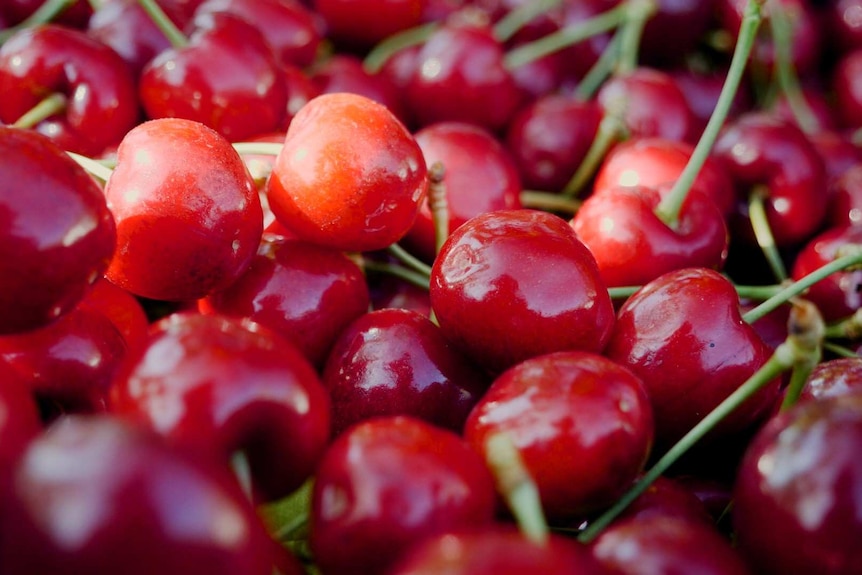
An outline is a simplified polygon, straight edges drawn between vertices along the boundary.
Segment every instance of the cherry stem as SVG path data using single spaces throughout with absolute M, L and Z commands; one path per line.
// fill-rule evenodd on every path
M 366 259 L 362 265 L 365 270 L 393 276 L 397 277 L 413 285 L 426 290 L 430 290 L 430 278 L 424 274 L 418 273 L 403 266 L 385 262 L 380 262 Z
M 825 336 L 834 339 L 848 339 L 853 340 L 862 338 L 862 308 L 848 317 L 827 326 Z
M 825 341 L 823 345 L 824 350 L 828 351 L 833 354 L 839 357 L 852 358 L 858 358 L 859 356 L 856 352 L 843 346 L 831 342 Z
M 539 209 L 546 211 L 561 213 L 569 215 L 574 215 L 580 207 L 582 203 L 580 200 L 564 197 L 557 193 L 537 190 L 521 190 L 519 198 L 522 207 L 526 208 Z
M 16 25 L 0 31 L 0 44 L 5 43 L 11 36 L 20 31 L 26 29 L 51 22 L 74 4 L 78 0 L 46 0 L 28 17 Z
M 817 121 L 801 90 L 797 73 L 792 60 L 791 49 L 792 34 L 790 21 L 786 12 L 780 9 L 771 10 L 769 19 L 775 54 L 775 71 L 780 89 L 785 96 L 791 112 L 800 128 L 809 135 L 817 131 Z
M 806 383 L 812 371 L 822 358 L 822 346 L 825 333 L 825 326 L 821 315 L 816 305 L 807 300 L 796 300 L 791 315 L 793 319 L 789 325 L 789 329 L 801 334 L 811 340 L 805 343 L 810 346 L 810 353 L 793 364 L 790 379 L 779 410 L 783 411 L 791 407 L 797 402 Z
M 488 438 L 485 445 L 486 460 L 496 480 L 499 492 L 503 497 L 517 521 L 521 533 L 529 540 L 539 544 L 547 543 L 549 530 L 543 511 L 538 487 L 527 469 L 519 451 L 509 435 L 504 432 L 498 432 Z
M 512 70 L 577 43 L 620 26 L 626 19 L 627 4 L 623 3 L 584 21 L 561 28 L 536 40 L 522 44 L 508 52 L 504 58 L 504 65 L 507 69 Z
M 757 186 L 751 193 L 749 199 L 749 217 L 756 240 L 768 263 L 777 281 L 782 282 L 786 280 L 788 276 L 786 268 L 778 249 L 766 214 L 765 199 L 768 195 L 768 190 L 763 186 Z
M 662 198 L 656 209 L 656 215 L 670 227 L 675 229 L 683 203 L 697 175 L 706 161 L 728 115 L 742 79 L 756 37 L 757 31 L 762 20 L 761 9 L 763 0 L 748 0 L 730 65 L 715 108 L 692 154 L 683 171 L 667 195 Z
M 609 525 L 639 496 L 657 479 L 718 424 L 752 396 L 775 379 L 779 375 L 801 362 L 808 362 L 813 355 L 819 353 L 820 341 L 815 324 L 811 333 L 800 329 L 809 324 L 801 323 L 796 326 L 799 314 L 798 308 L 794 307 L 789 320 L 789 334 L 786 340 L 779 345 L 773 354 L 758 370 L 708 414 L 676 443 L 611 507 L 595 520 L 590 523 L 578 536 L 578 540 L 585 544 L 595 539 L 601 531 Z
M 308 523 L 310 511 L 313 480 L 310 479 L 294 492 L 278 501 L 260 506 L 260 512 L 274 539 L 282 543 L 302 539 L 307 535 L 303 532 Z
M 625 125 L 620 116 L 609 110 L 603 117 L 600 123 L 595 137 L 583 160 L 572 177 L 561 192 L 561 196 L 568 198 L 576 198 L 591 179 L 608 152 L 616 142 L 624 138 L 627 131 Z
M 445 169 L 442 163 L 437 161 L 430 166 L 428 171 L 429 185 L 428 203 L 432 218 L 433 225 L 435 233 L 435 253 L 439 253 L 443 245 L 449 236 L 450 230 L 450 223 L 446 187 L 444 181 Z
M 612 38 L 597 60 L 580 81 L 574 91 L 574 96 L 582 101 L 586 101 L 593 97 L 606 80 L 613 72 L 620 54 L 623 32 L 622 27 L 617 30 Z
M 103 182 L 107 182 L 111 176 L 113 172 L 111 169 L 97 161 L 79 154 L 66 151 L 67 155 L 71 157 L 75 162 L 91 175 Z
M 851 266 L 862 264 L 862 249 L 839 257 L 781 289 L 777 293 L 754 308 L 743 314 L 743 320 L 749 324 L 758 320 L 787 302 L 792 298 L 801 294 L 812 285 L 834 273 L 841 271 Z
M 372 74 L 378 73 L 389 59 L 400 51 L 409 47 L 423 44 L 440 26 L 440 22 L 430 22 L 393 34 L 380 42 L 367 53 L 363 61 L 363 66 L 366 71 Z
M 174 23 L 167 15 L 161 7 L 157 4 L 155 0 L 138 0 L 139 5 L 147 14 L 160 31 L 164 34 L 173 48 L 182 48 L 188 45 L 189 41 L 185 35 Z
M 758 285 L 734 285 L 738 295 L 741 298 L 752 300 L 763 301 L 775 296 L 784 286 L 779 284 L 780 285 L 768 285 L 764 286 Z
M 397 243 L 393 243 L 387 247 L 387 252 L 408 268 L 428 278 L 430 277 L 431 273 L 431 266 L 430 266 L 415 256 L 410 253 Z
M 249 501 L 253 501 L 253 492 L 252 475 L 249 462 L 246 454 L 243 450 L 238 450 L 231 455 L 230 466 L 243 492 Z
M 518 31 L 531 22 L 537 17 L 550 11 L 562 4 L 562 0 L 533 0 L 521 4 L 504 15 L 493 27 L 493 35 L 499 42 L 503 43 L 511 39 Z
M 268 155 L 277 156 L 283 148 L 283 143 L 269 142 L 238 142 L 232 144 L 235 150 L 242 155 Z
M 612 300 L 624 300 L 628 298 L 639 290 L 640 290 L 642 286 L 622 286 L 618 287 L 612 287 L 607 289 Z
M 67 99 L 65 95 L 56 91 L 43 99 L 32 108 L 19 117 L 12 125 L 12 127 L 24 129 L 33 128 L 41 122 L 66 110 Z
M 627 17 L 622 29 L 619 57 L 616 64 L 616 73 L 629 73 L 637 67 L 639 49 L 644 27 L 648 19 L 656 12 L 658 7 L 655 0 L 627 0 L 625 4 L 627 9 Z

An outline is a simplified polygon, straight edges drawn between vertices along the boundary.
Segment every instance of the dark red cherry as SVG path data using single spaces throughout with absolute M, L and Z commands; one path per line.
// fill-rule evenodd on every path
M 324 20 L 326 27 L 326 35 L 342 47 L 360 50 L 366 50 L 393 34 L 420 25 L 427 0 L 313 0 L 312 4 L 316 12 Z
M 654 410 L 657 442 L 666 446 L 679 439 L 762 366 L 772 354 L 772 350 L 740 316 L 738 296 L 731 282 L 716 271 L 700 268 L 687 268 L 664 274 L 645 285 L 625 302 L 619 310 L 613 334 L 605 352 L 608 357 L 631 370 L 643 380 Z M 713 431 L 713 437 L 744 428 L 766 413 L 774 403 L 780 381 L 776 380 L 748 400 Z
M 645 25 L 639 51 L 640 58 L 653 65 L 668 68 L 671 64 L 683 62 L 684 55 L 694 52 L 713 23 L 713 11 L 715 0 L 658 0 L 656 4 L 655 12 L 650 16 Z
M 172 450 L 157 437 L 106 415 L 94 416 L 67 416 L 30 442 L 15 471 L 11 490 L 4 495 L 0 526 L 0 570 L 5 573 L 97 574 L 122 572 L 131 575 L 231 574 L 271 575 L 273 560 L 271 540 L 255 511 L 225 471 L 191 454 Z
M 862 466 L 858 454 L 862 446 L 862 394 L 849 393 L 842 396 L 803 402 L 772 419 L 749 444 L 737 473 L 732 511 L 733 523 L 739 547 L 757 572 L 765 575 L 815 573 L 827 575 L 848 575 L 862 571 L 862 554 L 858 542 L 862 536 L 862 523 L 859 512 L 859 487 L 862 483 Z
M 57 25 L 44 25 L 21 29 L 0 47 L 0 90 L 4 95 L 0 103 L 0 121 L 11 124 L 50 95 L 59 94 L 64 98 L 62 110 L 37 123 L 34 128 L 58 143 L 63 149 L 91 156 L 102 154 L 106 148 L 118 144 L 126 132 L 138 122 L 139 116 L 134 79 L 122 58 L 107 46 L 87 36 L 84 32 Z
M 844 173 L 857 164 L 862 164 L 862 146 L 852 141 L 852 135 L 845 133 L 827 130 L 808 135 L 810 139 L 824 161 L 828 181 L 830 186 L 834 186 L 836 180 L 842 177 Z M 830 192 L 830 202 L 834 193 Z
M 839 60 L 833 72 L 831 83 L 838 115 L 845 127 L 851 129 L 862 128 L 862 48 L 858 48 L 843 55 Z
M 810 374 L 803 388 L 799 398 L 800 401 L 811 400 L 843 395 L 853 392 L 858 392 L 862 387 L 862 357 L 842 357 L 824 361 L 816 365 Z
M 488 387 L 491 380 L 451 345 L 438 327 L 418 312 L 400 309 L 380 309 L 359 317 L 343 330 L 327 359 L 322 378 L 332 401 L 333 436 L 339 434 L 352 424 L 380 415 L 411 415 L 460 434 L 470 411 Z
M 475 361 L 491 371 L 498 372 L 530 357 L 555 351 L 576 349 L 596 352 L 602 350 L 612 331 L 614 316 L 612 304 L 591 252 L 577 239 L 565 220 L 543 211 L 520 209 L 491 212 L 474 217 L 455 231 L 445 243 L 432 268 L 430 293 L 433 310 L 443 332 Z
M 400 416 L 377 418 L 357 424 L 334 440 L 317 469 L 313 488 L 310 524 L 310 542 L 315 564 L 324 575 L 347 573 L 358 575 L 381 575 L 411 546 L 434 535 L 455 529 L 487 525 L 492 522 L 496 506 L 496 496 L 494 480 L 483 459 L 457 434 L 411 417 Z
M 0 196 L 0 334 L 10 334 L 44 326 L 73 308 L 103 273 L 111 260 L 116 240 L 115 223 L 104 196 L 95 181 L 55 144 L 46 137 L 31 131 L 0 126 L 0 181 L 4 182 Z
M 552 521 L 581 517 L 610 505 L 627 489 L 644 467 L 652 447 L 653 431 L 652 409 L 643 384 L 632 372 L 604 357 L 587 352 L 567 351 L 535 357 L 515 365 L 497 377 L 472 411 L 464 427 L 464 436 L 478 453 L 485 453 L 488 441 L 499 433 L 507 435 L 519 452 L 529 473 L 538 488 L 545 514 Z
M 689 521 L 700 521 L 712 526 L 713 519 L 706 505 L 689 485 L 683 481 L 666 476 L 660 476 L 647 487 L 623 512 L 617 521 L 622 521 L 629 518 L 662 517 L 680 518 Z
M 65 26 L 77 28 L 84 28 L 93 11 L 92 4 L 85 0 L 71 0 L 56 18 L 56 22 Z M 0 8 L 0 15 L 4 16 L 10 24 L 19 24 L 32 15 L 44 4 L 44 0 L 5 0 Z
M 0 361 L 0 486 L 6 478 L 6 474 L 11 472 L 17 459 L 31 439 L 37 436 L 42 427 L 37 407 L 29 388 L 19 375 L 2 361 Z M 4 505 L 0 503 L 0 510 Z
M 256 494 L 265 502 L 286 496 L 299 487 L 313 472 L 328 442 L 330 419 L 330 401 L 313 367 L 293 345 L 273 332 L 250 322 L 190 312 L 171 315 L 153 325 L 147 345 L 127 373 L 117 379 L 111 390 L 111 411 L 140 422 L 179 445 L 212 455 L 226 464 L 236 452 L 242 452 L 247 460 Z
M 826 4 L 826 30 L 830 35 L 829 40 L 839 51 L 843 52 L 862 47 L 862 3 L 858 0 L 836 0 Z
M 695 134 L 701 134 L 715 108 L 726 77 L 726 70 L 701 72 L 687 68 L 673 68 L 668 71 L 684 95 L 695 120 Z M 732 119 L 752 107 L 751 97 L 748 91 L 740 89 L 735 94 L 731 104 L 728 117 Z M 714 2 L 718 0 L 710 0 Z
M 138 299 L 127 291 L 101 277 L 94 285 L 79 305 L 83 307 L 98 311 L 110 319 L 125 341 L 127 353 L 134 353 L 144 345 L 149 327 L 149 323 L 146 311 Z
M 199 308 L 206 313 L 218 313 L 252 320 L 279 333 L 294 344 L 313 365 L 321 368 L 334 341 L 349 323 L 369 310 L 370 298 L 365 277 L 357 264 L 341 252 L 299 240 L 265 235 L 257 254 L 251 261 L 248 270 L 227 288 L 214 293 L 199 302 Z

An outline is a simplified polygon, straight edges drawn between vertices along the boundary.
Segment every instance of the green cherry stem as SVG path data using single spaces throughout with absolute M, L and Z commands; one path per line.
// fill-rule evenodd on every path
M 306 536 L 304 532 L 310 515 L 311 499 L 313 488 L 313 479 L 309 479 L 297 490 L 279 501 L 265 504 L 259 507 L 259 511 L 275 540 L 283 543 L 300 539 Z
M 561 192 L 561 196 L 569 199 L 577 197 L 589 182 L 608 152 L 615 143 L 625 138 L 628 133 L 620 114 L 607 110 L 600 123 L 595 137 L 577 170 Z
M 550 11 L 562 4 L 562 0 L 532 0 L 519 5 L 505 14 L 493 27 L 493 35 L 499 42 L 503 43 L 511 39 L 518 31 L 531 22 L 537 17 Z
M 74 4 L 77 0 L 46 0 L 28 17 L 16 25 L 0 31 L 0 44 L 5 43 L 12 35 L 21 30 L 44 24 L 51 22 Z
M 781 283 L 786 280 L 788 276 L 786 268 L 777 246 L 766 214 L 765 199 L 768 195 L 767 188 L 758 185 L 751 193 L 749 199 L 749 217 L 756 240 L 768 263 L 776 280 Z
M 410 253 L 396 242 L 387 247 L 387 252 L 408 268 L 428 278 L 431 274 L 431 266 L 430 266 Z
M 862 308 L 850 316 L 831 324 L 826 327 L 826 332 L 825 337 L 832 339 L 846 339 L 853 340 L 862 338 Z
M 430 289 L 430 281 L 429 276 L 416 272 L 401 265 L 365 259 L 363 263 L 363 270 L 394 276 L 399 278 L 426 291 Z
M 637 67 L 639 51 L 643 30 L 648 20 L 657 10 L 658 6 L 655 0 L 627 0 L 625 4 L 627 8 L 627 17 L 622 29 L 620 52 L 616 67 L 616 73 L 627 73 L 632 71 Z
M 668 194 L 663 197 L 656 209 L 656 215 L 670 227 L 675 228 L 685 199 L 696 177 L 709 155 L 712 148 L 729 113 L 732 103 L 740 84 L 762 20 L 761 8 L 764 0 L 748 0 L 730 65 L 715 108 L 691 156 L 682 173 Z
M 67 99 L 65 95 L 59 92 L 55 92 L 47 96 L 17 119 L 12 125 L 12 127 L 24 129 L 33 128 L 41 122 L 66 110 Z
M 95 160 L 79 154 L 67 151 L 66 153 L 88 173 L 103 182 L 107 182 L 112 174 L 112 170 L 106 166 Z
M 173 48 L 184 48 L 188 43 L 188 39 L 178 27 L 173 22 L 155 0 L 137 0 L 142 9 L 146 12 L 152 21 L 165 36 Z
M 519 197 L 522 207 L 543 210 L 573 216 L 581 206 L 582 202 L 576 199 L 564 197 L 557 193 L 535 190 L 522 190 Z
M 586 101 L 593 97 L 607 79 L 613 72 L 620 55 L 623 32 L 623 28 L 619 27 L 616 31 L 610 41 L 597 60 L 580 81 L 574 91 L 574 96 L 582 101 Z
M 406 48 L 423 44 L 441 25 L 437 22 L 430 22 L 396 33 L 381 41 L 368 52 L 363 60 L 363 69 L 372 74 L 378 73 L 389 59 L 395 54 Z
M 771 11 L 769 19 L 775 55 L 775 72 L 779 86 L 797 123 L 803 131 L 809 134 L 814 133 L 817 129 L 817 121 L 802 92 L 791 54 L 792 26 L 789 17 L 785 10 L 778 9 Z
M 268 155 L 277 156 L 283 147 L 283 143 L 269 142 L 238 142 L 232 144 L 235 150 L 242 155 Z
M 833 342 L 825 341 L 823 345 L 824 350 L 828 351 L 834 355 L 839 357 L 850 358 L 858 358 L 860 354 L 858 354 L 851 349 Z
M 778 346 L 772 356 L 748 379 L 697 424 L 664 454 L 617 502 L 591 523 L 578 536 L 578 540 L 585 544 L 591 542 L 639 496 L 655 481 L 720 422 L 735 410 L 754 394 L 772 381 L 781 374 L 801 362 L 808 362 L 813 354 L 819 353 L 822 324 L 818 332 L 815 320 L 806 324 L 808 316 L 803 317 L 794 307 L 789 320 L 789 334 L 786 340 Z
M 796 404 L 807 381 L 812 371 L 822 358 L 822 346 L 825 333 L 825 328 L 823 320 L 816 305 L 806 300 L 795 300 L 794 305 L 796 325 L 791 324 L 791 328 L 800 329 L 806 336 L 811 338 L 812 348 L 811 353 L 795 362 L 792 368 L 790 377 L 780 409 L 782 411 L 786 410 Z

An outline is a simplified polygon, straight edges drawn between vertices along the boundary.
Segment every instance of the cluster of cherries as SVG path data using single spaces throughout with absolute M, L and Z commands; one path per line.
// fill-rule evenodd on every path
M 862 221 L 862 0 L 3 0 L 0 14 L 0 574 L 181 575 L 669 574 L 862 574 L 862 569 Z

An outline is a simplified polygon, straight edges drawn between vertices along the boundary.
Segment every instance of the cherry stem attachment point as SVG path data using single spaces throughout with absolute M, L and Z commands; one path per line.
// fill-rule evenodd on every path
M 748 0 L 730 65 L 715 108 L 685 168 L 667 195 L 662 198 L 656 209 L 656 215 L 670 227 L 675 228 L 679 218 L 679 214 L 686 197 L 697 175 L 706 161 L 723 126 L 739 87 L 753 47 L 758 29 L 762 21 L 761 7 L 763 0 Z
M 155 0 L 137 0 L 141 7 L 147 14 L 160 31 L 164 34 L 173 48 L 181 48 L 188 45 L 189 40 L 167 15 L 161 7 L 157 4 Z
M 17 119 L 12 125 L 12 127 L 24 129 L 29 129 L 34 127 L 43 121 L 51 117 L 61 113 L 66 109 L 67 99 L 65 95 L 59 92 L 55 92 L 47 96 Z
M 765 199 L 769 193 L 763 188 L 758 186 L 751 193 L 749 199 L 749 217 L 756 240 L 768 263 L 777 282 L 784 282 L 788 276 L 786 268 L 777 247 L 768 219 L 765 206 Z
M 819 353 L 819 344 L 816 322 L 812 322 L 815 333 L 795 332 L 791 329 L 787 339 L 777 347 L 773 354 L 759 369 L 688 432 L 661 457 L 616 503 L 588 525 L 578 536 L 578 540 L 585 544 L 591 542 L 655 481 L 719 423 L 757 392 L 771 382 L 782 373 L 794 367 L 797 363 L 810 361 L 813 354 Z M 797 321 L 794 317 L 799 311 L 791 311 L 790 327 Z
M 103 182 L 107 182 L 111 176 L 113 172 L 111 169 L 97 161 L 79 154 L 67 151 L 66 153 L 80 166 L 91 175 Z
M 792 334 L 799 334 L 799 337 L 793 339 L 801 348 L 798 360 L 793 365 L 789 382 L 780 409 L 783 411 L 793 406 L 797 401 L 812 371 L 822 358 L 822 348 L 825 332 L 825 326 L 821 315 L 816 305 L 806 300 L 796 300 L 789 320 L 788 331 Z

